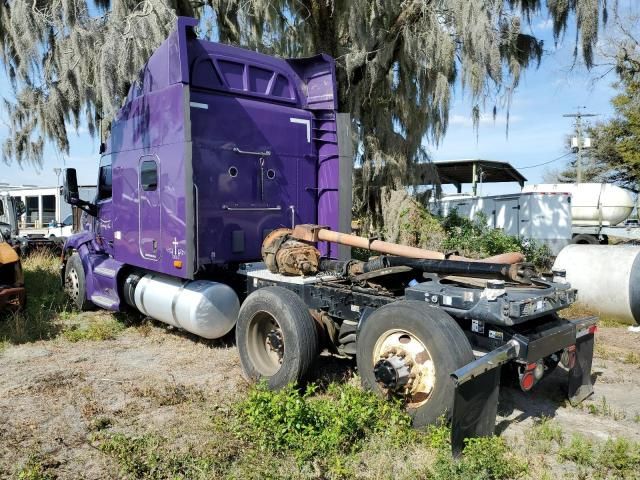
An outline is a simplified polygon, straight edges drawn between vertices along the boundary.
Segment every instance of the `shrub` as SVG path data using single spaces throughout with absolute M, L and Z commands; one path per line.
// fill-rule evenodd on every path
M 459 460 L 452 459 L 447 451 L 441 451 L 433 467 L 432 477 L 437 480 L 460 480 L 473 479 L 484 480 L 513 479 L 522 477 L 528 472 L 528 465 L 526 460 L 521 459 L 512 454 L 503 439 L 499 437 L 480 437 L 467 439 L 463 455 Z
M 615 440 L 609 439 L 601 447 L 597 457 L 597 464 L 599 468 L 614 472 L 616 478 L 635 478 L 640 469 L 640 444 L 628 440 L 624 438 L 620 438 Z
M 570 444 L 568 446 L 560 448 L 558 454 L 561 459 L 568 460 L 583 466 L 591 466 L 593 463 L 593 447 L 592 443 L 581 435 L 574 435 L 571 440 Z
M 523 253 L 528 261 L 541 268 L 548 269 L 552 265 L 551 253 L 548 247 L 531 239 L 521 239 L 508 235 L 501 230 L 490 227 L 487 223 L 487 218 L 483 213 L 479 213 L 473 221 L 459 216 L 455 208 L 443 219 L 442 224 L 447 235 L 442 247 L 447 251 L 458 251 L 463 255 L 471 257 L 480 258 L 514 251 Z
M 251 388 L 247 399 L 238 405 L 239 433 L 241 437 L 256 444 L 260 449 L 292 453 L 301 460 L 357 451 L 365 438 L 372 434 L 384 432 L 390 445 L 397 445 L 416 434 L 410 429 L 410 420 L 397 404 L 383 400 L 371 393 L 349 384 L 331 384 L 325 396 L 311 397 L 316 390 L 312 384 L 303 393 L 291 386 L 278 391 L 270 391 L 263 383 Z

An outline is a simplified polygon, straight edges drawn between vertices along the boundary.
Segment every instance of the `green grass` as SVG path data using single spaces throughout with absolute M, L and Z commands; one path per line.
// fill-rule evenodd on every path
M 113 315 L 102 312 L 80 317 L 66 297 L 61 284 L 59 273 L 60 259 L 49 252 L 40 250 L 33 253 L 22 260 L 27 298 L 26 308 L 22 312 L 4 314 L 0 321 L 0 353 L 10 345 L 17 345 L 42 340 L 48 340 L 61 336 L 71 342 L 87 340 L 100 341 L 113 339 L 125 329 L 132 320 L 125 315 Z
M 260 384 L 249 392 L 248 398 L 236 406 L 241 426 L 238 432 L 240 436 L 255 443 L 260 449 L 282 452 L 290 452 L 303 461 L 318 456 L 329 457 L 341 452 L 352 453 L 360 450 L 364 439 L 373 434 L 384 432 L 391 447 L 409 441 L 415 436 L 415 431 L 410 428 L 411 420 L 397 404 L 383 400 L 371 393 L 349 384 L 339 385 L 331 384 L 325 396 L 313 396 L 315 389 L 312 385 L 302 392 L 291 386 L 276 392 L 269 391 L 264 384 Z
M 562 460 L 569 461 L 586 468 L 592 478 L 636 479 L 640 470 L 640 443 L 631 441 L 624 438 L 610 439 L 600 444 L 595 444 L 590 440 L 580 435 L 574 435 L 569 445 L 560 449 L 559 456 Z
M 630 325 L 627 323 L 625 323 L 615 318 L 603 316 L 601 316 L 598 321 L 598 325 L 602 327 L 613 328 L 626 328 Z
M 0 320 L 0 349 L 11 344 L 18 344 L 54 338 L 61 332 L 61 326 L 58 321 L 59 315 L 71 310 L 62 290 L 58 271 L 59 263 L 59 258 L 50 253 L 43 251 L 37 251 L 28 257 L 22 260 L 27 296 L 27 306 L 22 312 L 5 314 Z
M 65 339 L 71 342 L 86 341 L 102 341 L 115 339 L 127 326 L 110 315 L 101 315 L 93 318 L 87 323 L 73 324 L 65 328 L 62 333 Z
M 535 422 L 534 425 L 527 434 L 528 445 L 536 452 L 544 454 L 551 452 L 555 445 L 563 445 L 563 437 L 562 428 L 554 421 L 546 416 Z
M 447 451 L 441 452 L 431 472 L 430 478 L 437 480 L 495 479 L 510 479 L 521 478 L 529 471 L 529 465 L 526 458 L 513 454 L 503 439 L 499 437 L 468 438 L 463 457 L 458 461 L 453 461 Z
M 598 326 L 609 328 L 627 328 L 628 324 L 622 322 L 615 318 L 600 315 L 599 312 L 594 309 L 587 307 L 580 303 L 575 303 L 567 308 L 560 311 L 560 315 L 565 318 L 572 319 L 589 316 L 598 316 Z
M 573 462 L 581 466 L 592 466 L 594 459 L 592 442 L 581 435 L 573 435 L 569 444 L 560 448 L 558 455 L 560 459 Z
M 623 360 L 623 363 L 627 364 L 636 365 L 640 366 L 640 354 L 639 354 L 635 352 L 628 352 L 625 356 Z
M 176 452 L 166 447 L 166 440 L 161 436 L 150 434 L 139 436 L 129 436 L 119 433 L 98 436 L 98 449 L 111 456 L 117 461 L 122 473 L 136 479 L 187 479 L 210 478 L 214 462 L 204 457 L 195 455 L 190 452 Z
M 609 438 L 599 449 L 597 459 L 598 471 L 609 474 L 615 478 L 636 478 L 640 473 L 640 443 L 632 442 L 623 438 L 613 440 Z
M 37 455 L 32 454 L 28 458 L 24 465 L 18 469 L 15 477 L 19 480 L 53 480 L 57 477 L 55 475 L 47 471 L 48 469 L 43 463 L 42 459 Z
M 450 452 L 450 428 L 442 423 L 420 432 L 411 428 L 410 419 L 397 404 L 387 402 L 352 384 L 331 384 L 325 392 L 318 392 L 313 387 L 302 391 L 289 387 L 278 392 L 271 392 L 262 385 L 253 386 L 242 401 L 211 413 L 205 427 L 194 430 L 181 428 L 178 439 L 165 429 L 160 433 L 129 434 L 115 431 L 115 426 L 106 423 L 91 436 L 94 446 L 114 460 L 123 476 L 144 479 L 173 478 L 275 478 L 314 478 L 343 479 L 359 477 L 397 479 L 432 478 L 445 480 L 520 478 L 528 472 L 528 462 L 523 455 L 511 452 L 503 439 L 496 437 L 469 440 L 461 459 L 452 459 Z M 207 404 L 205 398 L 199 400 L 203 409 Z
M 626 414 L 625 413 L 614 408 L 607 402 L 606 397 L 603 396 L 600 401 L 591 403 L 585 402 L 581 404 L 582 408 L 592 415 L 609 417 L 616 421 L 626 418 Z

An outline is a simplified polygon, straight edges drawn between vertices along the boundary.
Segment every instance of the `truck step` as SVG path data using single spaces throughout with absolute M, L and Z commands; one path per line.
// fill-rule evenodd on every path
M 109 267 L 98 266 L 100 267 L 97 267 L 93 270 L 94 274 L 102 276 L 109 278 L 113 278 L 117 275 L 117 270 L 108 268 Z
M 95 294 L 90 297 L 91 302 L 100 307 L 109 310 L 118 310 L 119 302 L 115 299 L 100 295 Z

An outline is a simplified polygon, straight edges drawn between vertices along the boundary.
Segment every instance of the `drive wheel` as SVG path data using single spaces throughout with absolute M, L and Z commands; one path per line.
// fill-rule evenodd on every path
M 293 292 L 281 287 L 265 287 L 254 292 L 247 297 L 240 310 L 236 327 L 236 337 L 243 373 L 250 379 L 265 379 L 270 388 L 277 389 L 302 380 L 318 355 L 318 336 L 315 324 L 304 302 Z
M 452 317 L 442 310 L 419 301 L 399 301 L 379 308 L 366 319 L 357 338 L 357 363 L 363 386 L 387 398 L 397 398 L 402 401 L 413 420 L 413 425 L 419 428 L 434 423 L 442 416 L 449 417 L 453 407 L 454 385 L 450 377 L 452 372 L 474 360 L 472 349 L 464 333 Z
M 65 291 L 77 308 L 81 311 L 93 310 L 93 304 L 87 297 L 85 272 L 80 258 L 78 254 L 74 253 L 69 258 L 66 264 L 65 273 Z

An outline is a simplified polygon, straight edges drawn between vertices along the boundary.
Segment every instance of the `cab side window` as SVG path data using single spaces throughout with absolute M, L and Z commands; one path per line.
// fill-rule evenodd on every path
M 107 155 L 102 158 L 100 164 L 99 172 L 98 191 L 98 200 L 104 200 L 112 198 L 112 173 L 111 156 Z
M 141 188 L 145 191 L 156 191 L 158 184 L 158 178 L 157 163 L 153 160 L 146 160 L 141 162 L 140 171 L 140 182 Z

